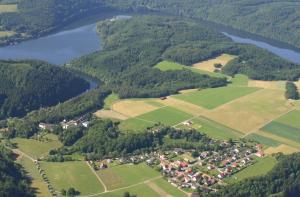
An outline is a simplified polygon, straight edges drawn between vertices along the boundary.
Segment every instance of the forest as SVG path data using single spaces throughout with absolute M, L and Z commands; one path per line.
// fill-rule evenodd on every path
M 300 153 L 295 153 L 291 155 L 277 155 L 278 162 L 274 168 L 265 176 L 250 178 L 245 180 L 226 187 L 215 193 L 210 194 L 209 196 L 212 197 L 230 196 L 235 197 L 253 196 L 260 197 L 270 196 L 285 197 L 295 197 L 299 195 L 300 191 Z
M 89 83 L 73 74 L 69 71 L 63 68 L 57 67 L 41 61 L 0 61 L 0 119 L 11 117 L 18 117 L 26 115 L 30 111 L 38 109 L 42 107 L 52 106 L 65 101 L 83 92 L 89 88 Z
M 32 188 L 30 188 L 30 181 L 26 176 L 22 168 L 19 164 L 14 163 L 15 157 L 15 156 L 12 152 L 0 145 L 0 177 L 0 196 L 13 196 L 32 197 L 34 196 L 34 192 Z

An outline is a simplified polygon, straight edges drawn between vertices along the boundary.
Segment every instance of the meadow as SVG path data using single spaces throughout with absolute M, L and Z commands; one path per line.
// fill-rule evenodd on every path
M 117 94 L 113 93 L 111 94 L 105 98 L 104 103 L 104 107 L 102 107 L 106 110 L 110 110 L 112 105 L 119 100 L 119 96 Z
M 265 126 L 261 129 L 262 131 L 269 132 L 276 135 L 292 140 L 297 141 L 295 142 L 300 142 L 300 129 L 284 124 L 274 121 Z
M 41 162 L 41 168 L 45 171 L 46 175 L 50 182 L 52 184 L 56 191 L 60 191 L 63 189 L 67 189 L 73 186 L 76 190 L 80 191 L 81 195 L 95 194 L 104 191 L 103 187 L 97 178 L 89 167 L 85 162 L 81 161 L 77 161 L 75 162 L 62 162 L 64 163 L 56 162 Z
M 250 139 L 255 141 L 268 147 L 276 147 L 280 145 L 281 143 L 273 139 L 269 138 L 253 133 L 251 134 L 247 136 L 246 135 L 246 139 Z
M 104 182 L 108 190 L 113 190 L 119 188 L 130 186 L 136 184 L 161 176 L 160 173 L 151 168 L 144 163 L 140 163 L 142 164 L 132 165 L 134 164 L 128 164 L 112 166 L 107 169 L 98 171 L 97 172 L 101 178 Z
M 228 86 L 226 87 L 216 88 L 210 89 L 206 89 L 195 92 L 185 94 L 181 94 L 173 96 L 174 98 L 182 100 L 193 104 L 198 105 L 207 109 L 213 109 L 217 107 L 222 105 L 239 98 L 246 95 L 254 92 L 258 90 L 257 88 L 256 88 Z
M 19 149 L 23 152 L 32 157 L 36 159 L 41 157 L 44 156 L 48 155 L 49 151 L 52 149 L 58 148 L 62 146 L 61 142 L 59 142 L 58 137 L 52 134 L 48 134 L 42 138 L 44 138 L 45 139 L 43 141 L 39 141 L 34 139 L 16 138 L 12 140 L 12 143 L 16 143 L 18 148 Z M 46 138 L 49 140 L 45 140 Z
M 0 14 L 3 13 L 12 12 L 16 12 L 17 10 L 17 4 L 0 4 Z
M 225 181 L 229 183 L 234 183 L 243 180 L 247 178 L 264 175 L 268 172 L 274 167 L 276 163 L 276 159 L 274 157 L 268 156 L 270 157 L 258 158 L 257 159 L 258 161 L 254 164 L 239 172 L 235 174 L 231 177 L 226 179 Z

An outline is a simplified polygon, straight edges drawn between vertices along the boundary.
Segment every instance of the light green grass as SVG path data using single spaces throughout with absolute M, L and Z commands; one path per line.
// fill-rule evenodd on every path
M 117 101 L 119 100 L 119 96 L 117 94 L 113 93 L 111 94 L 105 98 L 104 103 L 104 109 L 108 110 L 111 109 L 112 104 Z
M 161 179 L 158 179 L 154 181 L 153 182 L 163 190 L 168 193 L 174 197 L 182 197 L 186 196 L 186 194 L 176 188 L 169 183 L 165 180 L 163 178 L 159 178 Z
M 242 87 L 232 86 L 226 86 L 228 87 L 215 88 L 205 89 L 200 91 L 188 93 L 186 94 L 181 94 L 173 96 L 174 98 L 178 99 L 195 104 L 196 105 L 209 109 L 213 109 L 219 106 L 227 103 L 236 99 L 254 92 L 258 90 L 257 88 Z
M 125 187 L 139 183 L 160 176 L 160 173 L 156 171 L 145 164 L 143 163 L 141 164 L 136 165 L 128 164 L 120 165 L 109 167 L 108 169 L 102 170 L 101 170 L 97 172 L 109 190 Z
M 106 193 L 95 196 L 96 197 L 123 197 L 125 192 L 129 192 L 131 196 L 132 195 L 135 195 L 139 197 L 161 197 L 161 196 L 150 188 L 145 184 L 144 185 L 143 183 L 136 186 L 111 192 Z
M 234 76 L 235 77 L 231 79 L 231 85 L 238 86 L 248 86 L 249 79 L 248 76 L 240 74 L 238 74 Z
M 156 123 L 148 122 L 143 120 L 132 118 L 131 118 L 124 121 L 123 120 L 119 126 L 119 128 L 123 131 L 137 132 L 141 132 L 143 131 L 147 128 L 152 126 Z
M 172 126 L 189 119 L 193 116 L 169 106 L 168 107 L 164 107 L 148 113 L 142 115 L 137 117 L 137 118 L 145 120 L 150 121 L 157 123 L 161 123 L 167 125 Z
M 300 142 L 300 129 L 286 125 L 287 124 L 278 123 L 280 122 L 273 121 L 261 129 L 263 131 L 271 133 L 279 136 L 282 137 L 298 142 Z
M 248 167 L 241 171 L 235 174 L 231 177 L 225 180 L 229 183 L 232 183 L 240 181 L 250 177 L 261 176 L 266 174 L 274 167 L 276 163 L 276 159 L 273 157 L 264 157 L 266 158 L 258 159 L 258 162 L 253 165 Z
M 81 192 L 81 195 L 95 194 L 104 191 L 102 186 L 96 176 L 85 162 L 81 161 L 77 161 L 75 162 L 65 162 L 61 163 L 57 162 L 41 162 L 41 166 L 54 188 L 58 191 L 72 187 Z
M 49 141 L 41 141 L 30 139 L 20 138 L 16 138 L 12 140 L 12 142 L 17 144 L 18 149 L 30 156 L 36 159 L 40 157 L 48 155 L 48 154 L 51 149 L 55 149 L 60 147 L 63 145 L 58 141 L 57 136 L 50 134 L 45 136 L 45 137 L 49 138 Z
M 254 133 L 251 134 L 246 137 L 246 139 L 250 139 L 262 144 L 263 144 L 269 147 L 276 147 L 280 145 L 281 143 L 270 138 L 265 137 Z
M 233 139 L 237 139 L 241 137 L 241 133 L 230 128 L 208 119 L 203 117 L 199 117 L 192 120 L 193 124 L 192 127 L 197 130 L 208 135 L 209 136 L 216 139 L 227 139 L 227 140 L 231 138 Z
M 299 110 L 295 110 L 283 116 L 276 120 L 276 122 L 282 123 L 287 125 L 293 127 L 300 129 L 300 112 Z
M 160 71 L 177 70 L 182 70 L 186 69 L 191 71 L 195 73 L 208 75 L 214 77 L 224 78 L 228 77 L 228 76 L 221 73 L 217 73 L 205 71 L 188 66 L 182 65 L 174 62 L 168 61 L 163 61 L 159 63 L 154 67 L 156 68 L 162 70 Z
M 13 12 L 17 12 L 17 4 L 1 4 L 0 7 L 0 14 L 2 13 Z

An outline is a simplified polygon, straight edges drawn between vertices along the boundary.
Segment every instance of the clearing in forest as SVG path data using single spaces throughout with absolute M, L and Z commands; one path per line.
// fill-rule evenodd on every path
M 193 69 L 194 68 L 210 72 L 214 72 L 215 70 L 214 64 L 222 64 L 224 66 L 229 62 L 237 57 L 232 55 L 227 54 L 223 54 L 219 56 L 213 59 L 212 59 L 205 61 L 200 62 L 193 65 Z

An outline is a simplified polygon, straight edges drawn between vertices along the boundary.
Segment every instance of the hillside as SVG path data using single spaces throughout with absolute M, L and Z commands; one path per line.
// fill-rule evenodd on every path
M 103 8 L 114 8 L 120 10 L 132 11 L 141 10 L 152 10 L 180 16 L 199 18 L 218 23 L 266 37 L 288 43 L 296 47 L 300 48 L 300 36 L 299 26 L 300 6 L 299 2 L 291 0 L 286 1 L 278 0 L 245 0 L 241 1 L 221 0 L 201 0 L 203 1 L 193 0 L 184 1 L 178 0 L 169 0 L 165 1 L 155 0 L 150 1 L 142 0 L 107 0 L 103 1 L 95 0 L 87 0 L 83 1 L 73 0 L 62 1 L 56 0 L 21 0 L 18 6 L 18 11 L 14 12 L 0 13 L 0 24 L 3 30 L 18 33 L 10 37 L 10 40 L 18 40 L 23 38 L 40 36 L 75 20 L 82 16 L 86 16 L 101 12 Z M 26 33 L 21 35 L 20 33 Z
M 43 62 L 35 61 L 0 61 L 0 118 L 4 118 L 12 116 L 22 116 L 35 109 L 42 107 L 54 105 L 60 102 L 62 102 L 81 93 L 89 87 L 88 83 L 66 70 Z

